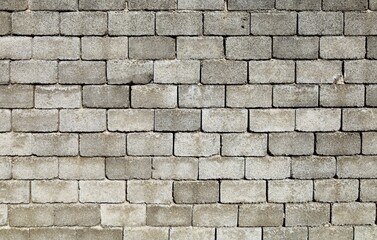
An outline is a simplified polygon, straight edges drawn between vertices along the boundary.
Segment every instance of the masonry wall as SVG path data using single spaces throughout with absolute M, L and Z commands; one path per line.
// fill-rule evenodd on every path
M 377 75 L 377 56 L 377 0 L 210 0 L 0 0 L 0 240 L 275 240 L 372 240 L 377 239 L 376 213 L 377 193 Z

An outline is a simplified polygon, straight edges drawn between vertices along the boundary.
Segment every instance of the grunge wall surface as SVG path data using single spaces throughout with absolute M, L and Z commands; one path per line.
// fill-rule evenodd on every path
M 377 58 L 377 0 L 254 0 L 0 0 L 0 240 L 269 240 L 377 240 L 376 213 L 377 191 L 377 72 Z

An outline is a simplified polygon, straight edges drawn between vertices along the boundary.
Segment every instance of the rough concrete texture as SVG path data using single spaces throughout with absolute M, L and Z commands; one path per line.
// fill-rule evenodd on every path
M 0 240 L 377 240 L 377 0 L 0 0 Z

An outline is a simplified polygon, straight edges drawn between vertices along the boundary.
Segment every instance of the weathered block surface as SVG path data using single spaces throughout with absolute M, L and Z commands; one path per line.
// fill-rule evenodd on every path
M 197 182 L 190 181 L 185 182 L 176 182 L 174 185 L 174 200 L 178 203 L 215 203 L 219 201 L 219 186 L 218 182 L 214 181 L 195 181 Z
M 230 37 L 226 39 L 226 57 L 230 59 L 241 60 L 251 60 L 270 59 L 272 54 L 271 45 L 272 45 L 272 41 L 270 37 L 256 37 Z
M 151 12 L 111 12 L 109 15 L 108 30 L 110 35 L 118 36 L 119 35 L 137 36 L 142 35 L 153 35 L 155 28 L 154 22 L 155 18 L 154 14 Z
M 246 204 L 240 207 L 239 212 L 239 221 L 240 226 L 256 227 L 263 226 L 271 227 L 274 226 L 282 226 L 284 218 L 284 208 L 282 204 L 269 204 L 261 203 L 259 204 Z
M 115 203 L 124 202 L 126 197 L 126 189 L 124 181 L 80 181 L 79 186 L 79 198 L 80 202 L 95 203 Z
M 173 134 L 169 133 L 131 133 L 127 135 L 127 151 L 128 155 L 135 156 L 149 156 L 147 155 L 156 156 L 167 156 L 172 155 L 173 151 Z
M 168 13 L 160 12 L 162 13 L 157 13 L 156 18 L 156 31 L 158 35 L 172 35 L 170 36 L 179 35 L 200 35 L 202 31 L 203 26 L 202 21 L 202 14 L 198 13 Z
M 57 82 L 58 78 L 58 66 L 56 61 L 14 61 L 16 62 L 11 62 L 10 67 L 10 79 L 12 83 L 18 83 L 23 84 L 21 83 L 30 84 L 36 83 L 43 84 L 53 84 Z
M 275 37 L 273 43 L 273 56 L 277 58 L 288 59 L 318 59 L 318 54 L 319 39 L 316 37 Z
M 115 158 L 106 158 L 106 176 L 110 179 L 114 180 L 115 179 L 147 179 L 151 177 L 151 158 L 145 157 L 127 157 L 125 158 L 119 157 Z
M 286 157 L 254 157 L 246 159 L 245 174 L 247 179 L 284 179 L 290 177 L 291 162 L 290 158 Z
M 59 13 L 55 12 L 17 12 L 12 15 L 12 32 L 16 34 L 25 35 L 57 35 L 59 32 Z M 2 31 L 6 31 L 5 29 Z
M 330 204 L 314 203 L 309 203 L 305 204 L 287 204 L 286 209 L 286 226 L 317 226 L 327 224 L 330 222 Z
M 334 157 L 325 157 L 310 156 L 306 157 L 298 157 L 292 158 L 292 177 L 300 179 L 323 179 L 332 178 L 335 176 L 337 169 L 336 161 Z
M 202 179 L 239 179 L 243 178 L 244 174 L 244 158 L 234 157 L 213 157 L 209 158 L 199 158 L 199 178 Z
M 166 181 L 144 180 L 131 180 L 127 182 L 127 200 L 132 203 L 144 203 L 167 204 L 172 202 L 172 181 Z

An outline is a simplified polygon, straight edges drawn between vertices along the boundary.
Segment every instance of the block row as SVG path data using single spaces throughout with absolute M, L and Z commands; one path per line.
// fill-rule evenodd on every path
M 13 11 L 18 11 L 25 10 L 29 9 L 33 11 L 40 11 L 38 10 L 47 11 L 61 11 L 94 10 L 106 11 L 111 10 L 125 10 L 126 8 L 130 10 L 171 10 L 176 9 L 176 1 L 172 0 L 160 0 L 153 2 L 145 0 L 98 0 L 94 1 L 88 0 L 48 0 L 50 1 L 42 0 L 3 0 L 0 4 L 0 10 Z M 180 0 L 180 5 L 184 4 L 189 5 L 193 7 L 200 4 L 190 1 L 184 0 Z M 218 5 L 224 5 L 224 0 L 216 0 Z M 190 9 L 188 5 L 186 9 Z M 212 2 L 208 5 L 211 6 Z
M 156 1 L 138 0 L 113 0 L 109 1 L 103 0 L 98 0 L 94 1 L 88 0 L 53 0 L 49 1 L 41 0 L 32 0 L 28 2 L 28 0 L 3 0 L 0 5 L 0 10 L 15 11 L 25 10 L 29 8 L 31 10 L 73 11 L 82 10 L 122 10 L 126 9 L 126 1 L 128 10 L 172 10 L 176 9 L 185 10 L 224 10 L 226 5 L 224 0 L 211 0 L 204 2 L 197 0 L 160 0 Z M 340 2 L 336 0 L 307 0 L 302 1 L 288 0 L 276 0 L 254 1 L 230 0 L 227 3 L 227 10 L 240 10 L 245 11 L 278 9 L 279 10 L 308 10 L 343 11 L 364 11 L 368 9 L 377 10 L 377 0 L 349 0 Z
M 302 239 L 316 240 L 333 238 L 336 239 L 352 239 L 357 240 L 374 239 L 377 234 L 377 228 L 374 226 L 327 226 L 305 227 L 244 227 L 240 228 L 230 227 L 211 228 L 205 227 L 181 227 L 134 227 L 116 228 L 70 228 L 66 227 L 53 229 L 45 227 L 35 228 L 24 228 L 12 229 L 0 228 L 0 233 L 3 239 L 31 240 L 50 239 L 89 240 L 111 239 L 114 240 L 169 240 L 182 240 L 190 238 L 204 240 L 231 240 L 235 239 L 242 240 L 268 240 L 291 239 L 297 238 Z
M 78 181 L 60 180 L 34 180 L 30 182 L 13 180 L 1 181 L 2 192 L 0 196 L 1 203 L 117 203 L 126 202 L 138 204 L 184 204 L 237 203 L 241 204 L 250 203 L 297 203 L 314 201 L 323 203 L 346 202 L 377 202 L 377 180 L 337 179 L 328 179 L 326 180 L 271 180 L 267 181 L 261 180 L 222 180 L 220 185 L 218 181 L 186 181 L 156 180 L 101 181 L 92 181 L 82 180 Z M 226 172 L 230 178 L 239 173 L 239 166 L 232 166 L 233 172 L 224 170 L 220 173 L 227 179 Z M 199 163 L 204 162 L 199 168 L 205 169 L 206 160 L 213 164 L 220 163 L 210 159 L 204 160 L 199 160 Z M 224 165 L 230 162 L 242 163 L 241 159 L 223 159 Z M 254 164 L 253 159 L 248 162 Z M 320 204 L 329 207 L 329 204 Z
M 117 84 L 138 85 L 151 83 L 162 84 L 185 84 L 222 85 L 259 84 L 312 84 L 335 84 L 342 85 L 343 83 L 356 84 L 364 83 L 371 84 L 377 83 L 377 60 L 340 61 L 336 60 L 297 61 L 287 60 L 242 61 L 222 60 L 163 60 L 159 61 L 137 60 L 81 61 L 56 61 L 34 60 L 13 61 L 3 60 L 0 64 L 0 84 L 54 84 L 58 83 L 63 85 L 72 84 L 92 85 L 107 84 L 112 85 Z M 337 86 L 341 88 L 352 88 L 352 86 Z M 117 53 L 121 53 L 121 48 L 117 48 Z M 372 90 L 375 86 L 368 86 Z
M 64 35 L 68 36 L 95 35 L 102 36 L 106 34 L 113 36 L 168 35 L 166 36 L 191 35 L 297 35 L 343 35 L 343 14 L 339 12 L 298 12 L 257 13 L 235 12 L 231 13 L 219 12 L 202 13 L 198 12 L 115 12 L 106 13 L 102 12 L 76 12 L 72 13 L 44 12 L 17 12 L 12 14 L 5 12 L 0 12 L 1 23 L 0 28 L 0 35 L 6 35 L 10 34 L 19 35 Z M 345 35 L 375 35 L 377 28 L 369 23 L 377 19 L 376 13 L 372 12 L 365 13 L 345 13 Z M 296 28 L 298 23 L 298 33 Z
M 59 35 L 73 36 L 94 35 L 103 36 L 107 34 L 111 36 L 130 36 L 153 35 L 170 36 L 229 35 L 343 35 L 376 35 L 377 27 L 372 23 L 377 21 L 377 12 L 356 13 L 352 12 L 345 13 L 339 12 L 277 12 L 269 13 L 225 12 L 159 12 L 155 13 L 147 11 L 127 12 L 83 12 L 63 12 L 65 13 L 37 11 L 39 12 L 17 12 L 12 14 L 5 12 L 0 12 L 0 18 L 3 22 L 0 26 L 0 35 Z
M 253 133 L 218 134 L 214 133 L 149 133 L 131 133 L 127 134 L 106 132 L 104 133 L 84 133 L 80 134 L 66 133 L 41 133 L 37 134 L 19 133 L 1 133 L 0 150 L 0 156 L 28 156 L 32 155 L 41 156 L 88 156 L 92 157 L 101 156 L 160 156 L 203 157 L 216 155 L 229 156 L 266 156 L 267 152 L 272 155 L 281 156 L 311 155 L 315 154 L 327 156 L 364 154 L 371 155 L 376 155 L 376 133 L 347 133 L 343 132 L 325 133 L 304 133 L 296 132 L 263 134 Z
M 236 205 L 232 204 L 167 205 L 123 204 L 71 204 L 27 205 L 19 204 L 6 207 L 2 204 L 2 225 L 8 223 L 12 227 L 48 227 L 55 226 L 60 227 L 77 225 L 84 227 L 96 226 L 100 224 L 105 227 L 140 227 L 144 226 L 167 227 L 171 226 L 176 227 L 182 226 L 207 227 L 291 227 L 304 226 L 317 227 L 331 224 L 335 226 L 342 225 L 374 225 L 376 217 L 376 203 L 354 203 L 335 203 L 331 205 L 326 203 L 293 203 L 279 204 L 269 203 Z M 223 213 L 220 218 L 218 212 Z
M 373 239 L 377 233 L 377 228 L 374 226 L 358 226 L 354 227 L 348 226 L 319 226 L 315 227 L 262 227 L 264 228 L 254 227 L 250 228 L 246 227 L 239 228 L 231 227 L 216 228 L 200 227 L 134 227 L 116 228 L 57 228 L 53 229 L 49 228 L 36 228 L 0 229 L 0 234 L 7 239 L 17 238 L 19 240 L 30 240 L 51 239 L 55 237 L 59 239 L 82 240 L 97 240 L 102 239 L 123 240 L 180 240 L 187 239 L 194 236 L 201 240 L 231 240 L 235 238 L 239 240 L 249 240 L 247 239 L 264 240 L 295 239 L 296 238 L 302 239 L 317 240 L 330 238 L 341 239 L 353 239 L 358 240 Z
M 243 179 L 256 180 L 315 179 L 317 183 L 329 189 L 335 189 L 339 187 L 341 193 L 348 188 L 343 183 L 350 184 L 351 198 L 344 194 L 335 198 L 339 193 L 331 190 L 327 197 L 333 201 L 345 201 L 358 196 L 357 190 L 359 187 L 355 181 L 341 180 L 331 180 L 331 178 L 348 179 L 360 178 L 372 180 L 361 180 L 361 199 L 366 202 L 376 198 L 377 181 L 372 179 L 376 176 L 377 157 L 373 156 L 343 156 L 339 158 L 320 156 L 284 157 L 274 157 L 270 156 L 262 157 L 222 157 L 218 156 L 201 158 L 193 157 L 126 157 L 112 157 L 108 158 L 94 157 L 0 157 L 0 180 L 44 180 L 48 179 L 73 180 L 102 180 L 106 179 L 115 180 L 146 180 L 150 179 L 161 180 L 206 180 L 229 179 L 239 180 Z M 196 183 L 192 181 L 190 189 L 195 189 L 195 186 L 203 186 L 204 190 L 207 182 Z M 209 186 L 217 187 L 219 183 L 215 182 Z M 322 191 L 327 190 L 322 187 Z M 154 183 L 159 181 L 150 181 Z
M 199 131 L 212 133 L 213 132 L 225 133 L 264 132 L 334 132 L 342 130 L 347 132 L 358 131 L 377 131 L 377 108 L 358 108 L 338 109 L 328 108 L 324 109 L 312 108 L 290 109 L 242 109 L 214 108 L 212 109 L 157 109 L 153 110 L 145 109 L 111 109 L 107 111 L 103 109 L 50 109 L 46 110 L 28 109 L 0 110 L 0 132 L 74 132 L 81 133 L 90 132 L 147 132 L 151 131 L 162 132 L 194 132 Z M 153 133 L 137 134 L 146 138 L 165 134 Z M 365 137 L 373 138 L 375 133 L 364 132 Z
M 81 115 L 92 113 L 98 113 L 107 109 L 123 108 L 123 115 L 134 113 L 148 113 L 147 109 L 166 109 L 165 113 L 173 116 L 180 113 L 192 113 L 189 108 L 204 108 L 203 113 L 225 116 L 236 112 L 242 121 L 247 121 L 241 117 L 248 114 L 246 109 L 260 109 L 252 111 L 257 112 L 275 113 L 286 112 L 290 109 L 266 109 L 270 108 L 314 108 L 306 110 L 310 113 L 320 115 L 327 111 L 336 113 L 336 109 L 314 109 L 320 107 L 332 108 L 347 107 L 369 107 L 364 109 L 344 110 L 344 112 L 358 111 L 364 115 L 375 116 L 375 111 L 373 107 L 377 107 L 377 85 L 369 85 L 365 87 L 362 85 L 344 84 L 324 85 L 320 86 L 312 85 L 243 85 L 235 86 L 193 85 L 182 86 L 149 84 L 150 85 L 118 86 L 113 85 L 95 86 L 80 86 L 76 85 L 68 86 L 59 85 L 47 86 L 17 85 L 0 85 L 0 109 L 30 109 L 30 113 L 38 114 L 42 109 L 70 109 L 87 108 L 75 111 Z M 374 122 L 360 124 L 360 129 L 371 130 L 376 128 Z M 9 111 L 5 111 L 3 119 L 9 119 Z M 121 110 L 108 110 L 113 113 L 122 114 Z M 351 130 L 347 126 L 344 130 Z M 294 109 L 290 113 L 294 115 Z M 338 122 L 338 118 L 333 120 Z M 38 108 L 33 110 L 30 108 Z
M 65 37 L 53 36 L 37 37 L 5 36 L 0 39 L 0 43 L 3 47 L 0 51 L 0 59 L 26 60 L 32 58 L 36 60 L 79 60 L 81 55 L 86 59 L 138 59 L 180 59 L 184 60 L 195 59 L 217 59 L 246 60 L 267 60 L 272 58 L 281 59 L 313 60 L 318 59 L 342 59 L 346 60 L 370 58 L 376 59 L 377 52 L 375 47 L 377 43 L 377 37 L 345 36 L 310 37 L 306 36 L 283 36 L 277 37 L 259 36 L 221 37 L 212 36 L 196 37 L 178 37 L 158 36 L 136 37 L 107 37 L 103 38 L 93 37 Z

